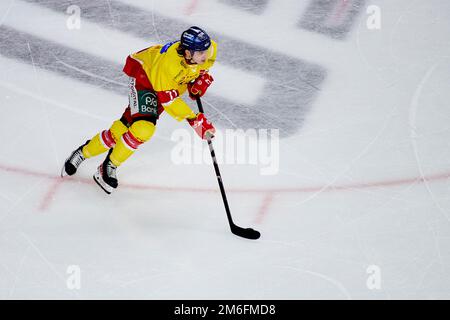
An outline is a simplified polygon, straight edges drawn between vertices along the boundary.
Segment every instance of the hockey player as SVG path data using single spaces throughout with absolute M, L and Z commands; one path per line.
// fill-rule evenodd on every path
M 154 133 L 157 121 L 163 110 L 179 121 L 186 120 L 202 139 L 212 138 L 215 132 L 215 128 L 202 113 L 195 113 L 180 97 L 187 91 L 192 99 L 204 95 L 213 80 L 212 76 L 208 73 L 209 68 L 214 64 L 217 53 L 217 44 L 200 28 L 193 26 L 183 32 L 180 40 L 147 48 L 128 56 L 123 71 L 130 77 L 129 88 L 129 103 L 120 119 L 113 122 L 109 129 L 100 132 L 74 151 L 65 162 L 61 175 L 74 175 L 82 162 L 86 159 L 108 152 L 106 157 L 93 176 L 97 184 L 109 195 L 118 185 L 116 173 L 117 168 L 132 155 L 139 146 L 150 139 Z

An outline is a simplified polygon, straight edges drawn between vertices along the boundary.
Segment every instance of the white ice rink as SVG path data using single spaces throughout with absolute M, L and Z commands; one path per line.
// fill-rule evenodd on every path
M 0 10 L 0 299 L 449 299 L 450 294 L 450 0 L 260 0 L 130 0 L 112 1 L 2 0 Z M 111 196 L 104 193 L 91 178 L 103 155 L 85 162 L 75 177 L 60 179 L 59 172 L 64 161 L 71 151 L 119 118 L 127 102 L 126 80 L 120 71 L 127 55 L 151 45 L 175 40 L 190 25 L 202 26 L 219 44 L 217 64 L 210 70 L 216 80 L 204 98 L 205 111 L 221 132 L 227 129 L 279 129 L 278 171 L 271 175 L 260 174 L 264 165 L 220 163 L 233 218 L 238 225 L 258 229 L 262 235 L 258 241 L 244 240 L 230 233 L 212 164 L 175 164 L 173 133 L 180 129 L 192 130 L 186 122 L 179 123 L 166 114 L 160 117 L 154 137 L 118 169 L 119 187 Z M 80 8 L 80 29 L 74 22 L 70 4 Z M 217 156 L 225 156 L 220 147 Z

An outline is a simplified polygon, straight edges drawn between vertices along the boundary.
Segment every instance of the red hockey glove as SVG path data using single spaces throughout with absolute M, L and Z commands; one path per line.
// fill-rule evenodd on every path
M 198 113 L 196 118 L 192 119 L 187 119 L 188 122 L 191 126 L 202 139 L 212 138 L 214 137 L 215 129 L 211 122 L 209 122 L 203 113 Z
M 189 95 L 194 101 L 196 98 L 196 96 L 203 96 L 208 88 L 214 80 L 213 77 L 206 72 L 204 72 L 192 82 L 188 84 L 188 89 Z

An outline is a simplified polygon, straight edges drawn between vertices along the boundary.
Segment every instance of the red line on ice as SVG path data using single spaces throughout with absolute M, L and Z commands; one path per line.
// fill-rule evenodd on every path
M 346 10 L 349 4 L 349 0 L 341 0 L 339 4 L 335 7 L 337 7 L 335 13 L 331 16 L 333 17 L 333 21 L 332 21 L 334 25 L 340 24 L 342 19 L 343 14 Z
M 275 193 L 274 192 L 270 192 L 266 194 L 263 199 L 262 204 L 259 210 L 256 218 L 255 223 L 260 224 L 268 211 L 269 207 L 272 202 L 275 195 Z
M 345 191 L 381 187 L 392 187 L 416 183 L 422 183 L 428 181 L 436 181 L 450 179 L 450 171 L 433 174 L 423 177 L 416 177 L 388 180 L 375 181 L 371 182 L 324 186 L 291 187 L 266 189 L 262 188 L 228 188 L 226 192 L 247 193 L 257 193 L 255 194 L 267 193 L 265 197 L 259 211 L 258 221 L 261 221 L 262 217 L 267 211 L 269 206 L 272 201 L 275 194 L 282 193 L 305 193 L 322 192 Z M 61 183 L 66 182 L 79 182 L 87 184 L 94 185 L 93 179 L 68 177 L 61 178 L 56 174 L 49 174 L 27 169 L 0 164 L 0 170 L 27 176 L 46 178 L 55 181 L 45 196 L 41 204 L 40 208 L 48 208 L 53 197 Z M 149 190 L 173 192 L 200 192 L 205 193 L 218 192 L 217 188 L 174 187 L 157 185 L 121 183 L 121 188 L 137 190 Z
M 416 183 L 422 183 L 426 181 L 435 181 L 444 180 L 450 177 L 450 171 L 430 175 L 423 177 L 415 177 L 389 180 L 385 180 L 362 183 L 336 185 L 332 185 L 327 187 L 322 186 L 271 188 L 227 188 L 226 190 L 230 192 L 245 193 L 310 193 L 320 191 L 328 192 L 337 191 L 344 191 L 369 188 L 382 187 L 391 187 Z M 59 174 L 49 174 L 22 168 L 9 166 L 0 164 L 0 170 L 28 176 L 48 178 L 49 179 L 61 179 L 62 182 L 79 182 L 94 185 L 94 181 L 90 178 L 78 178 L 71 177 L 59 178 Z M 158 185 L 121 183 L 121 188 L 150 190 L 163 191 L 192 192 L 218 192 L 219 190 L 215 188 L 187 187 L 175 187 Z
M 51 203 L 59 187 L 63 182 L 64 181 L 60 178 L 55 177 L 53 183 L 50 187 L 43 199 L 39 207 L 39 211 L 43 211 L 47 210 Z
M 188 6 L 186 7 L 185 12 L 186 15 L 191 15 L 194 11 L 196 8 L 198 4 L 198 0 L 192 0 Z

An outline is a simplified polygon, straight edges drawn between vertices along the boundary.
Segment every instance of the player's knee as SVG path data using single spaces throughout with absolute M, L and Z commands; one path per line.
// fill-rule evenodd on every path
M 118 140 L 124 133 L 128 131 L 128 128 L 119 120 L 115 120 L 117 121 L 114 121 L 110 129 L 110 131 L 115 141 L 117 142 Z
M 130 126 L 129 130 L 134 137 L 139 140 L 143 142 L 145 142 L 149 140 L 152 136 L 155 130 L 155 124 L 149 121 L 145 120 L 139 120 L 135 122 Z

